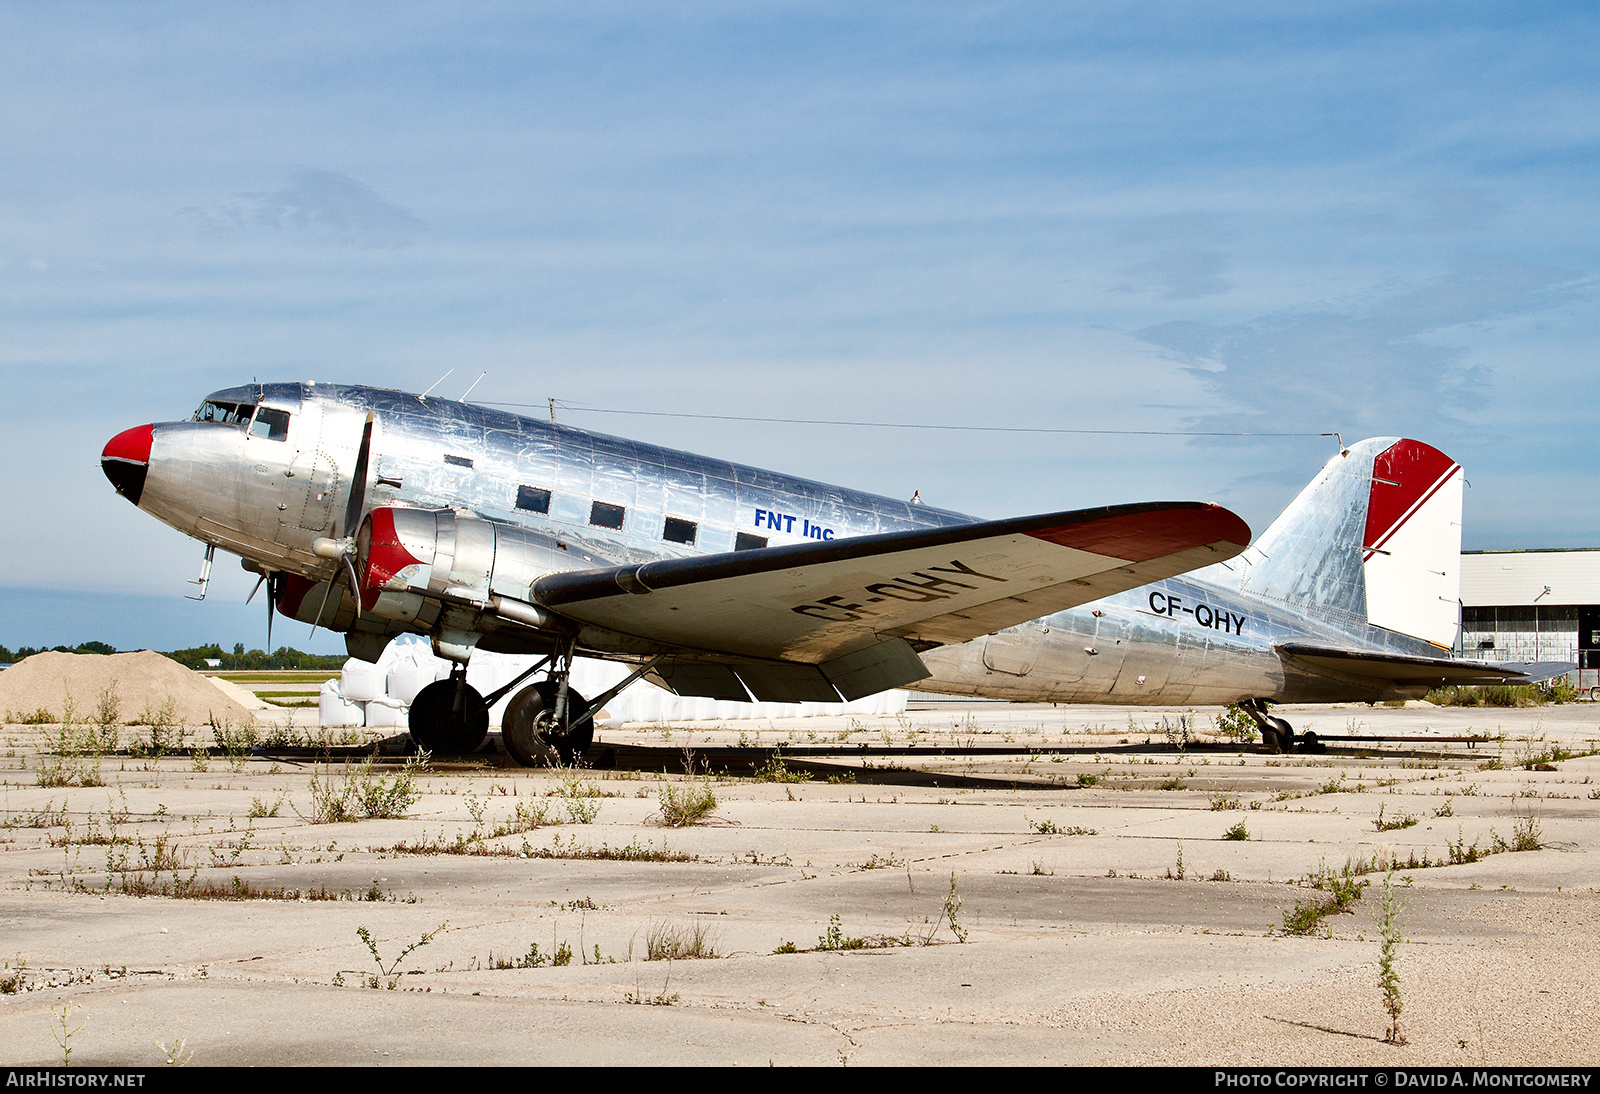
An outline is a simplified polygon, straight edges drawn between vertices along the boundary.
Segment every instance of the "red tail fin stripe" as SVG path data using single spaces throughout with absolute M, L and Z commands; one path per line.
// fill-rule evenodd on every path
M 1367 519 L 1363 541 L 1364 547 L 1370 550 L 1388 540 L 1406 521 L 1460 467 L 1452 459 L 1432 446 L 1414 440 L 1402 439 L 1380 453 L 1373 462 Z

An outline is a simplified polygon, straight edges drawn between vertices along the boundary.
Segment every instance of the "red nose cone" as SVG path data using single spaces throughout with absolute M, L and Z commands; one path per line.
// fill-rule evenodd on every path
M 131 463 L 148 465 L 153 435 L 153 425 L 147 424 L 123 431 L 111 439 L 105 447 L 102 454 L 102 460 L 117 460 Z
M 153 438 L 153 425 L 142 425 L 122 432 L 111 439 L 102 452 L 102 469 L 117 491 L 137 505 L 141 496 L 148 468 Z

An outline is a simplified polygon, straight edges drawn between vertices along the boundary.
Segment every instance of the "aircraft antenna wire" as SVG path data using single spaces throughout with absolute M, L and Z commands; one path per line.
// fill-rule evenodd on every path
M 1004 433 L 1137 436 L 1304 438 L 1339 437 L 1335 432 L 1265 432 L 1094 429 L 1077 428 L 909 423 L 784 418 L 681 412 L 630 410 L 579 405 L 559 400 L 549 400 L 552 421 L 556 405 L 570 412 L 748 422 L 768 424 L 790 424 L 892 429 L 934 430 Z M 516 408 L 535 408 L 538 404 L 511 402 L 481 402 L 477 405 Z

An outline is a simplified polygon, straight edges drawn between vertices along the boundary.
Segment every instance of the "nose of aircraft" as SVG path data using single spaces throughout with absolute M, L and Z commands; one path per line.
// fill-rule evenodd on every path
M 153 425 L 147 424 L 123 431 L 111 439 L 104 448 L 101 461 L 103 472 L 119 493 L 137 505 L 140 499 L 148 470 L 153 436 Z

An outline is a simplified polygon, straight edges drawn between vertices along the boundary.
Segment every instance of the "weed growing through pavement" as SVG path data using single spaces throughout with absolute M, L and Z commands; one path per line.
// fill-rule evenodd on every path
M 1367 882 L 1360 880 L 1356 872 L 1348 862 L 1341 872 L 1336 873 L 1328 868 L 1324 862 L 1316 873 L 1307 877 L 1302 883 L 1327 893 L 1325 897 L 1298 900 L 1294 908 L 1283 913 L 1283 929 L 1286 934 L 1305 935 L 1313 933 L 1321 926 L 1323 918 L 1332 914 L 1348 912 L 1352 904 L 1361 897 L 1361 892 Z
M 70 1057 L 71 1053 L 70 1040 L 85 1026 L 90 1015 L 84 1011 L 82 1020 L 75 1027 L 70 1024 L 76 1004 L 68 1000 L 60 1010 L 54 1007 L 49 1008 L 52 1019 L 52 1034 L 63 1053 L 63 1067 L 70 1067 Z
M 676 785 L 662 777 L 658 786 L 659 819 L 661 823 L 669 827 L 686 827 L 703 823 L 717 807 L 717 802 L 713 789 L 708 780 L 701 778 L 691 778 L 681 785 Z
M 1381 902 L 1377 915 L 1380 936 L 1379 985 L 1383 998 L 1383 1006 L 1390 1019 L 1390 1027 L 1384 1039 L 1390 1044 L 1403 1045 L 1407 1042 L 1399 1027 L 1399 1018 L 1403 1010 L 1403 1002 L 1400 990 L 1400 980 L 1396 966 L 1396 958 L 1399 946 L 1403 940 L 1399 930 L 1399 920 L 1404 908 L 1404 902 L 1397 896 L 1394 886 L 1394 875 L 1392 870 L 1385 875 L 1381 890 Z
M 1184 880 L 1186 876 L 1183 854 L 1183 843 L 1180 839 L 1177 843 L 1176 863 L 1174 868 L 1168 868 L 1165 877 L 1170 880 Z
M 1374 821 L 1376 830 L 1381 831 L 1401 830 L 1419 824 L 1419 819 L 1416 815 L 1404 814 L 1397 817 L 1385 819 L 1385 805 L 1380 804 L 1380 811 L 1378 816 Z
M 393 961 L 386 964 L 380 954 L 376 941 L 364 925 L 357 927 L 356 932 L 367 947 L 383 979 L 387 980 L 387 990 L 395 990 L 398 983 L 400 963 L 413 951 L 430 943 L 435 936 L 448 928 L 448 920 L 432 931 L 424 934 L 416 941 L 405 947 Z M 377 989 L 382 986 L 379 975 L 372 975 L 363 983 L 366 987 Z
M 943 901 L 943 915 L 958 942 L 965 943 L 968 935 L 967 929 L 959 922 L 958 915 L 963 902 L 958 893 L 957 880 L 957 874 L 952 870 L 949 890 Z
M 27 966 L 26 959 L 19 955 L 16 960 L 15 968 L 8 960 L 0 972 L 0 994 L 10 995 L 22 992 L 27 986 L 26 970 Z
M 755 778 L 760 781 L 783 783 L 800 783 L 810 781 L 810 776 L 804 772 L 789 772 L 782 756 L 781 749 L 775 749 L 767 762 L 755 770 Z
M 1228 705 L 1219 715 L 1212 716 L 1217 733 L 1239 744 L 1246 744 L 1256 741 L 1257 729 L 1252 718 L 1238 703 Z
M 312 800 L 311 814 L 299 814 L 313 824 L 348 822 L 366 818 L 378 819 L 403 817 L 422 794 L 415 784 L 416 772 L 427 769 L 428 753 L 422 752 L 407 758 L 399 771 L 388 777 L 373 772 L 373 758 L 369 756 L 353 772 L 347 768 L 342 781 L 336 781 L 330 768 L 324 768 L 320 774 L 314 770 L 309 788 Z
M 646 960 L 710 959 L 718 956 L 714 932 L 701 923 L 692 923 L 677 925 L 661 922 L 649 924 L 646 939 Z
M 1025 823 L 1035 832 L 1041 835 L 1098 835 L 1097 830 L 1076 826 L 1058 827 L 1053 820 L 1048 818 L 1037 821 L 1031 820 L 1024 814 Z
M 1245 820 L 1241 820 L 1225 831 L 1222 838 L 1229 841 L 1248 841 L 1250 837 Z
M 493 970 L 526 969 L 546 966 L 557 967 L 570 966 L 572 959 L 572 951 L 568 942 L 562 941 L 551 954 L 541 954 L 537 943 L 531 943 L 528 953 L 519 958 L 496 959 L 491 951 L 488 958 L 488 967 Z M 596 952 L 596 963 L 598 963 L 598 946 Z
M 165 1059 L 167 1067 L 186 1067 L 193 1060 L 194 1050 L 188 1050 L 186 1054 L 187 1039 L 179 1038 L 174 1040 L 170 1047 L 158 1039 L 154 1043 Z
M 601 807 L 601 792 L 581 776 L 577 768 L 563 768 L 559 776 L 559 786 L 555 793 L 561 800 L 570 824 L 591 824 L 596 819 Z

